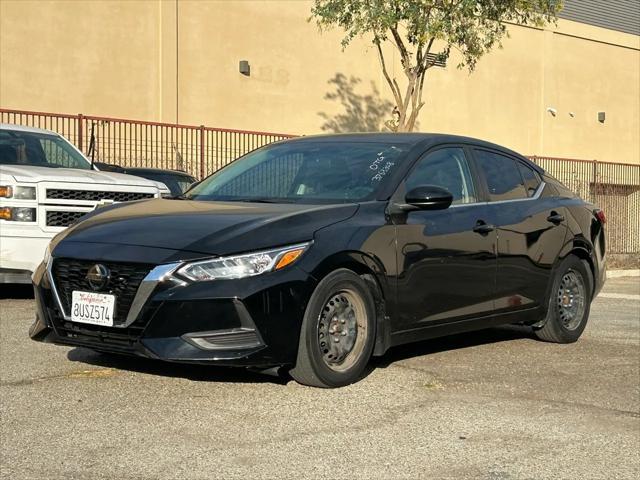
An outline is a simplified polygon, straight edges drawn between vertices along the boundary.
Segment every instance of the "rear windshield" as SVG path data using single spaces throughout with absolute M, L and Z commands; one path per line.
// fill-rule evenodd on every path
M 150 172 L 138 172 L 134 171 L 126 171 L 130 174 L 139 176 L 165 184 L 174 195 L 179 195 L 185 192 L 196 180 L 196 179 L 188 175 L 170 173 Z
M 264 147 L 246 155 L 210 176 L 187 193 L 187 198 L 198 200 L 287 202 L 294 203 L 341 203 L 373 199 L 386 178 L 398 168 L 402 156 L 409 147 L 407 144 L 328 142 L 291 142 Z
M 91 170 L 90 162 L 64 139 L 56 135 L 8 130 L 0 130 L 0 165 L 24 165 L 57 168 L 69 168 Z

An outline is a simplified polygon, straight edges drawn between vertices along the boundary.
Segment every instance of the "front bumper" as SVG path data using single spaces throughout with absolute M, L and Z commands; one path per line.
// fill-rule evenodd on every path
M 293 364 L 295 360 L 304 310 L 315 283 L 309 275 L 294 266 L 280 271 L 244 279 L 183 284 L 162 280 L 150 285 L 143 282 L 137 292 L 143 291 L 144 303 L 130 307 L 135 316 L 128 315 L 126 324 L 115 327 L 102 327 L 71 322 L 64 312 L 64 308 L 56 297 L 57 291 L 52 283 L 53 276 L 43 263 L 33 275 L 35 297 L 37 306 L 36 319 L 28 332 L 33 340 L 64 345 L 81 346 L 101 351 L 122 353 L 175 362 L 257 367 L 262 368 Z
M 0 227 L 1 232 L 0 245 L 0 283 L 30 283 L 30 275 L 42 261 L 46 247 L 50 241 L 53 235 L 45 236 L 15 236 L 9 235 L 8 228 Z

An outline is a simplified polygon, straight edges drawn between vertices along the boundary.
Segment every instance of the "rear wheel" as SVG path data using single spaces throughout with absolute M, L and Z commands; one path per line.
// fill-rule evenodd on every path
M 535 331 L 538 338 L 546 341 L 558 343 L 571 343 L 577 341 L 586 327 L 589 315 L 593 286 L 593 276 L 587 262 L 571 254 L 561 262 L 557 269 L 554 277 L 547 316 L 544 325 Z
M 361 376 L 370 358 L 374 343 L 375 331 L 375 305 L 373 297 L 366 283 L 355 273 L 346 269 L 340 269 L 331 273 L 320 282 L 313 293 L 306 309 L 300 336 L 298 355 L 296 365 L 290 372 L 291 376 L 301 384 L 325 388 L 343 386 L 357 381 Z

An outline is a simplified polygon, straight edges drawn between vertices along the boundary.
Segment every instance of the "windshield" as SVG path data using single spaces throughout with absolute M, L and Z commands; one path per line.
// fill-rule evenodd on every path
M 91 166 L 87 159 L 65 140 L 59 136 L 41 133 L 24 132 L 9 130 L 0 130 L 0 165 L 23 165 L 58 168 L 69 168 L 90 170 Z
M 387 175 L 397 168 L 400 158 L 407 148 L 406 144 L 379 143 L 317 142 L 297 142 L 267 146 L 248 154 L 215 173 L 186 193 L 186 197 L 196 200 L 245 201 L 296 202 L 303 203 L 340 203 L 361 201 L 373 199 Z

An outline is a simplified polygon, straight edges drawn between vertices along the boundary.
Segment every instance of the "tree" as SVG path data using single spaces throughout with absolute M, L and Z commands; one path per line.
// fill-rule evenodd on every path
M 555 20 L 563 0 L 314 0 L 311 19 L 315 19 L 321 30 L 337 26 L 343 29 L 346 35 L 341 41 L 344 50 L 356 36 L 371 36 L 377 52 L 383 74 L 395 101 L 394 120 L 386 123 L 391 130 L 401 132 L 413 131 L 418 114 L 424 105 L 422 98 L 427 71 L 438 62 L 447 60 L 452 50 L 458 51 L 460 56 L 459 68 L 467 68 L 470 72 L 474 70 L 479 59 L 496 46 L 501 46 L 501 40 L 507 32 L 507 23 L 541 26 Z M 397 79 L 389 73 L 382 45 L 388 41 L 397 49 L 402 69 L 406 78 L 406 87 L 403 92 Z

